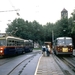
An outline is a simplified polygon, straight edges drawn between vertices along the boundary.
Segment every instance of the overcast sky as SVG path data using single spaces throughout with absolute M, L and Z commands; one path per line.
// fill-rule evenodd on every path
M 54 23 L 58 20 L 60 20 L 61 16 L 61 12 L 63 9 L 64 7 L 68 12 L 68 17 L 72 16 L 71 15 L 71 14 L 75 8 L 75 0 L 0 0 L 0 26 L 0 32 L 5 32 L 5 28 L 7 28 L 7 23 L 9 23 L 8 19 L 9 20 L 14 21 L 12 20 L 19 17 L 16 15 L 16 12 L 16 11 L 15 11 L 9 12 L 1 12 L 1 11 L 5 11 L 10 10 L 20 9 L 20 11 L 17 11 L 17 12 L 21 13 L 20 14 L 20 18 L 23 18 L 25 20 L 31 21 L 31 22 L 35 20 L 41 24 L 44 25 L 48 22 Z

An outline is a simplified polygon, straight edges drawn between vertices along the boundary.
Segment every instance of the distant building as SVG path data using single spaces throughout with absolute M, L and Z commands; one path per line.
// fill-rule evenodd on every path
M 64 8 L 61 12 L 61 19 L 66 18 L 68 18 L 68 11 Z
M 39 48 L 39 43 L 35 42 L 34 43 L 34 48 Z

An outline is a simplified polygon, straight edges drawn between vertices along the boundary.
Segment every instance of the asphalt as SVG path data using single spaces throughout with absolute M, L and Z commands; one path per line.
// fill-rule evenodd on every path
M 39 61 L 37 66 L 36 71 L 34 75 L 64 75 L 64 74 L 60 68 L 55 61 L 51 53 L 49 57 L 45 56 L 42 55 L 39 59 Z

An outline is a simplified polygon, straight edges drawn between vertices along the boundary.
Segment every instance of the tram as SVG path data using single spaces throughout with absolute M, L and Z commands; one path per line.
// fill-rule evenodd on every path
M 59 37 L 55 39 L 54 44 L 54 49 L 53 50 L 56 55 L 64 55 L 62 54 L 68 55 L 72 55 L 73 53 L 73 47 L 72 38 L 70 37 Z
M 28 40 L 24 41 L 26 40 L 20 38 L 11 36 L 7 36 L 6 34 L 1 34 L 0 37 L 0 56 L 11 55 L 22 54 L 26 52 L 28 52 L 32 51 L 32 49 L 34 47 L 31 46 L 32 42 Z M 28 51 L 28 50 L 29 50 L 30 51 Z M 32 48 L 31 48 L 31 47 L 32 47 Z
M 24 44 L 23 39 L 22 39 L 15 37 L 10 36 L 6 36 L 4 37 L 0 37 L 0 56 L 9 55 L 11 55 L 20 54 L 24 52 L 23 45 Z
M 24 40 L 24 51 L 25 53 L 30 52 L 32 52 L 34 47 L 33 42 L 32 40 Z

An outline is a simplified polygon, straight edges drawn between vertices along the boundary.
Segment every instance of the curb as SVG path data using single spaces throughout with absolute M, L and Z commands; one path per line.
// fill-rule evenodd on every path
M 38 75 L 36 74 L 39 66 L 40 61 L 43 55 L 39 58 L 38 62 L 34 75 Z

